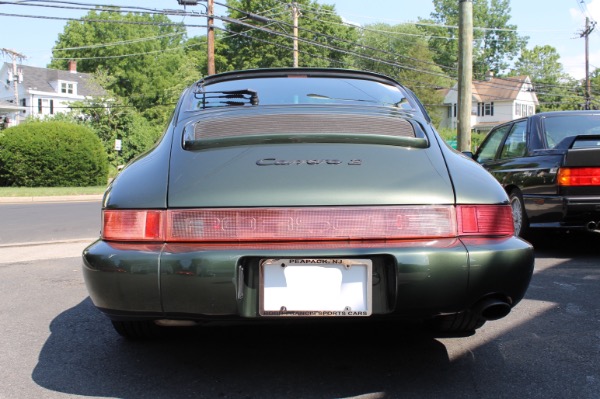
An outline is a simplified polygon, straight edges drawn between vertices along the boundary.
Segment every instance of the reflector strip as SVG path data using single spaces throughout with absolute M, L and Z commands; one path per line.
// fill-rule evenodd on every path
M 453 206 L 401 206 L 397 207 L 342 207 L 320 208 L 248 208 L 226 209 L 167 210 L 167 242 L 217 242 L 315 240 L 360 240 L 452 237 L 456 235 L 455 214 Z
M 590 167 L 583 167 L 581 168 L 561 168 L 559 169 L 557 181 L 560 186 L 600 186 L 600 168 Z

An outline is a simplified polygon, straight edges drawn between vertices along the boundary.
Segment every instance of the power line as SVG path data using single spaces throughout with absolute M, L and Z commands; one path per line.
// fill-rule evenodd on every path
M 139 25 L 162 26 L 174 26 L 185 27 L 206 28 L 206 25 L 186 24 L 182 23 L 164 22 L 137 21 L 115 20 L 108 20 L 88 18 L 80 18 L 58 17 L 49 16 L 31 15 L 22 14 L 4 13 L 0 13 L 0 16 L 15 17 L 30 18 L 37 19 L 60 20 L 67 21 L 86 22 L 122 24 Z

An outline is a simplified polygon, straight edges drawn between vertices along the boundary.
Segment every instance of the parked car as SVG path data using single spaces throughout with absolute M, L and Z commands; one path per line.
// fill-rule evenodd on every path
M 524 296 L 533 271 L 532 246 L 514 235 L 511 209 L 505 191 L 479 164 L 449 148 L 433 129 L 428 115 L 413 93 L 395 81 L 376 74 L 357 71 L 295 68 L 232 72 L 206 77 L 183 92 L 169 126 L 156 147 L 127 166 L 108 187 L 103 201 L 101 238 L 83 251 L 85 281 L 93 303 L 110 318 L 118 333 L 132 339 L 155 335 L 165 326 L 221 321 L 297 322 L 343 320 L 360 322 L 407 319 L 418 320 L 443 333 L 470 333 L 487 321 L 504 317 Z
M 510 197 L 516 234 L 524 236 L 530 228 L 552 228 L 566 230 L 583 230 L 600 234 L 600 111 L 563 111 L 540 113 L 494 127 L 479 148 L 474 157 L 500 182 Z

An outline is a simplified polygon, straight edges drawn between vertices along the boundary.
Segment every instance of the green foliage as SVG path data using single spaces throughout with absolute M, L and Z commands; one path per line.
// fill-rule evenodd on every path
M 473 0 L 473 36 L 474 40 L 473 57 L 473 74 L 476 79 L 483 79 L 486 71 L 490 70 L 497 74 L 507 69 L 511 60 L 516 57 L 519 51 L 525 44 L 528 38 L 519 36 L 516 31 L 517 26 L 507 23 L 510 19 L 510 0 Z M 458 48 L 459 42 L 458 31 L 460 7 L 456 0 L 433 0 L 435 10 L 431 16 L 433 22 L 445 26 L 431 26 L 422 28 L 432 36 L 430 44 L 432 50 L 436 56 L 435 61 L 440 65 L 452 68 L 458 68 Z
M 442 139 L 448 143 L 456 142 L 457 138 L 457 130 L 449 128 L 443 128 L 437 130 Z M 473 153 L 477 150 L 479 146 L 483 141 L 487 134 L 488 133 L 475 133 L 471 132 L 471 150 Z
M 195 69 L 195 75 L 201 76 L 206 75 L 208 71 L 207 42 L 207 36 L 199 36 L 191 38 L 186 41 L 186 54 L 188 62 L 192 64 Z M 217 73 L 227 72 L 233 70 L 233 67 L 226 55 L 231 55 L 226 41 L 222 39 L 226 34 L 219 30 L 215 30 L 215 52 L 214 56 L 215 60 L 215 69 Z
M 353 64 L 356 68 L 377 72 L 394 78 L 412 90 L 427 108 L 435 124 L 441 117 L 435 110 L 436 106 L 441 103 L 443 97 L 437 89 L 452 86 L 452 81 L 434 61 L 434 57 L 429 49 L 427 40 L 415 25 L 407 24 L 391 26 L 386 24 L 374 24 L 366 26 L 357 44 L 362 48 L 360 52 L 361 56 L 354 56 Z
M 96 186 L 106 184 L 108 169 L 107 156 L 97 136 L 90 129 L 80 125 L 58 121 L 32 121 L 7 129 L 0 139 L 0 186 L 49 187 Z
M 229 11 L 229 17 L 239 20 L 244 19 L 243 23 L 226 23 L 225 27 L 230 33 L 221 40 L 225 46 L 220 53 L 228 59 L 233 69 L 269 68 L 274 67 L 293 67 L 292 12 L 290 8 L 291 1 L 285 2 L 278 0 L 227 0 Z M 333 6 L 320 4 L 313 0 L 295 0 L 301 13 L 299 35 L 299 67 L 339 67 L 346 65 L 348 57 L 347 52 L 353 48 L 357 35 L 355 29 L 342 24 L 342 19 L 336 14 Z M 272 22 L 265 24 L 248 18 L 248 13 L 272 18 Z
M 515 63 L 513 70 L 509 74 L 509 76 L 521 76 L 525 75 L 530 77 L 534 85 L 535 92 L 539 102 L 538 112 L 544 111 L 578 109 L 583 105 L 584 100 L 578 92 L 572 90 L 577 87 L 577 83 L 564 72 L 562 65 L 559 61 L 560 56 L 554 47 L 546 45 L 544 46 L 536 46 L 530 50 L 523 47 L 520 57 Z
M 77 114 L 68 115 L 72 122 L 85 124 L 93 130 L 101 141 L 111 165 L 116 166 L 126 163 L 148 150 L 157 142 L 163 131 L 164 123 L 159 124 L 149 120 L 134 108 L 125 104 L 119 100 L 111 100 L 108 105 L 96 102 L 90 102 L 82 103 Z M 173 109 L 164 107 L 155 107 L 147 111 L 153 111 L 157 114 L 150 115 L 156 120 L 166 118 Z M 122 140 L 122 151 L 115 151 L 115 139 Z
M 185 28 L 181 25 L 174 25 L 166 15 L 157 15 L 109 12 L 105 9 L 91 11 L 79 21 L 69 21 L 60 35 L 53 50 L 53 60 L 49 67 L 66 70 L 67 60 L 72 59 L 78 60 L 78 70 L 90 73 L 102 71 L 111 78 L 104 87 L 118 95 L 129 99 L 130 103 L 141 109 L 174 101 L 180 92 L 172 89 L 185 82 L 191 83 L 199 77 L 195 66 L 189 63 L 185 53 Z M 111 21 L 113 23 L 95 22 L 99 20 Z

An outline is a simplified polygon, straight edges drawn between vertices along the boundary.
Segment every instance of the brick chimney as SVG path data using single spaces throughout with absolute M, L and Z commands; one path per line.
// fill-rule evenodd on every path
M 77 73 L 77 62 L 74 60 L 69 60 L 68 63 L 68 71 L 71 73 Z

